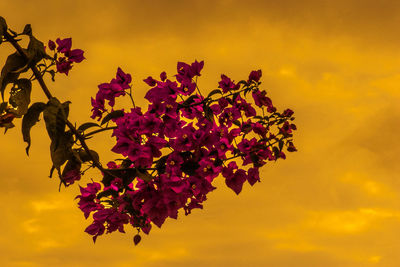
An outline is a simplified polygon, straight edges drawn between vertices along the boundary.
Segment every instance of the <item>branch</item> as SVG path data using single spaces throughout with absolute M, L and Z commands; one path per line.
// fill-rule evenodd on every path
M 78 132 L 78 131 L 71 122 L 67 119 L 66 120 L 66 124 L 77 138 L 80 142 L 85 151 L 87 152 L 94 166 L 98 168 L 102 172 L 106 171 L 102 166 L 100 162 L 95 159 L 85 141 L 85 137 Z M 47 86 L 44 81 L 42 76 L 40 72 L 37 68 L 36 65 L 31 65 L 30 68 L 41 87 L 47 98 L 49 99 L 53 97 Z M 27 55 L 22 48 L 14 38 L 15 37 L 11 36 L 8 32 L 3 33 L 5 39 L 13 45 L 13 46 L 22 57 L 29 63 L 29 59 Z M 112 175 L 111 172 L 110 175 Z

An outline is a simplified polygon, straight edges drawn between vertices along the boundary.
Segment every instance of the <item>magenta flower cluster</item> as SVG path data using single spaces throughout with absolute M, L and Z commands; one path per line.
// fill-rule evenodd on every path
M 118 68 L 116 78 L 112 79 L 110 83 L 103 83 L 98 86 L 99 91 L 97 92 L 96 97 L 91 99 L 92 109 L 92 114 L 91 118 L 101 120 L 103 113 L 107 111 L 105 104 L 105 100 L 107 100 L 110 107 L 113 108 L 115 104 L 115 98 L 119 96 L 123 96 L 126 94 L 125 90 L 130 88 L 130 84 L 132 79 L 130 74 L 127 74 L 122 71 L 121 68 Z
M 111 150 L 121 156 L 120 160 L 109 163 L 101 184 L 93 182 L 82 188 L 79 197 L 79 206 L 87 219 L 93 212 L 93 222 L 85 230 L 95 241 L 98 236 L 118 230 L 124 233 L 124 225 L 129 224 L 148 235 L 153 223 L 160 228 L 167 218 L 177 218 L 179 210 L 184 211 L 187 216 L 193 209 L 202 208 L 208 194 L 216 188 L 212 183 L 221 175 L 225 181 L 225 184 L 237 194 L 241 192 L 245 183 L 252 185 L 260 181 L 260 168 L 268 162 L 286 158 L 285 151 L 297 151 L 291 138 L 296 127 L 293 123 L 293 110 L 287 109 L 282 113 L 277 112 L 266 92 L 259 89 L 261 70 L 251 72 L 248 79 L 237 83 L 225 75 L 221 75 L 218 89 L 211 92 L 206 96 L 202 95 L 195 80 L 200 75 L 205 62 L 195 62 L 190 65 L 179 61 L 174 81 L 169 79 L 164 71 L 158 80 L 150 76 L 143 81 L 150 87 L 145 97 L 149 102 L 146 109 L 135 107 L 123 112 L 123 116 L 112 119 L 116 126 L 112 133 L 117 142 Z M 115 79 L 110 82 L 101 84 L 95 98 L 92 98 L 92 118 L 101 118 L 107 111 L 105 99 L 113 110 L 116 97 L 125 95 L 130 88 L 131 76 L 125 73 L 119 68 Z
M 74 62 L 79 63 L 85 59 L 84 55 L 84 51 L 80 49 L 71 49 L 72 45 L 72 38 L 67 38 L 63 39 L 57 38 L 56 42 L 49 40 L 48 44 L 48 48 L 52 51 L 57 51 L 56 66 L 57 72 L 66 74 L 67 76 L 72 67 Z

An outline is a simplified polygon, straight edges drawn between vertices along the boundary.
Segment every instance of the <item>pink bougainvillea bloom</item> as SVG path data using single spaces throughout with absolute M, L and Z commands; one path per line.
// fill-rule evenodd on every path
M 260 70 L 256 70 L 258 71 L 252 71 L 249 76 L 248 81 L 249 84 L 252 81 L 258 82 L 260 79 L 262 75 L 262 71 Z
M 91 235 L 93 235 L 93 242 L 95 243 L 98 236 L 103 234 L 105 231 L 104 221 L 103 223 L 98 221 L 95 221 L 85 229 L 85 233 L 86 232 Z
M 223 74 L 221 76 L 221 81 L 219 83 L 219 89 L 220 87 L 223 91 L 223 93 L 229 92 L 231 90 L 235 90 L 239 89 L 239 85 L 236 85 L 230 78 Z
M 72 68 L 72 62 L 65 58 L 66 57 L 62 57 L 57 60 L 56 65 L 57 70 L 59 73 L 63 73 L 67 75 Z
M 201 76 L 201 74 L 200 73 L 204 66 L 204 61 L 198 62 L 196 59 L 195 62 L 192 63 L 190 69 L 191 74 L 194 76 Z
M 147 76 L 149 77 L 143 80 L 143 81 L 150 86 L 155 86 L 156 84 L 156 80 L 154 79 L 150 76 Z
M 265 90 L 261 91 L 257 90 L 252 92 L 252 95 L 256 105 L 260 107 L 266 106 L 268 112 L 272 113 L 276 111 L 276 108 L 274 107 L 270 98 L 266 97 L 266 92 Z
M 54 49 L 55 51 L 56 46 L 55 42 L 51 40 L 50 41 L 49 39 L 48 44 L 49 49 L 53 51 Z
M 118 84 L 124 89 L 128 89 L 129 87 L 130 82 L 131 84 L 132 79 L 131 75 L 128 73 L 123 72 L 121 68 L 119 66 L 118 68 L 115 81 Z M 114 80 L 110 82 L 113 83 Z
M 252 187 L 256 182 L 260 182 L 259 171 L 259 169 L 257 168 L 249 168 L 248 171 L 247 180 Z
M 75 170 L 71 170 L 62 176 L 62 180 L 65 182 L 66 186 L 68 186 L 81 179 L 81 174 L 79 169 L 73 169 Z
M 296 147 L 294 146 L 293 142 L 289 142 L 289 144 L 287 148 L 287 149 L 289 152 L 293 152 L 297 151 Z
M 245 171 L 241 169 L 238 169 L 233 175 L 228 177 L 225 181 L 226 185 L 234 191 L 237 195 L 241 192 L 243 185 L 243 183 L 247 180 L 247 176 Z
M 79 63 L 85 59 L 85 57 L 83 55 L 84 51 L 80 49 L 74 49 L 65 52 L 65 56 L 72 62 Z
M 106 110 L 104 106 L 105 103 L 103 98 L 97 98 L 96 96 L 96 99 L 91 98 L 92 112 L 91 118 L 94 119 L 98 117 L 97 121 L 101 119 L 103 114 Z
M 287 109 L 281 114 L 286 117 L 291 117 L 294 113 L 291 109 Z
M 165 71 L 161 73 L 160 76 L 161 81 L 165 81 L 167 79 L 167 75 Z
M 79 203 L 78 204 L 79 208 L 83 211 L 85 218 L 88 218 L 91 212 L 99 209 L 103 206 L 95 201 L 97 192 L 101 189 L 101 187 L 99 183 L 93 182 L 94 183 L 89 183 L 85 188 L 80 186 L 80 190 L 81 194 L 76 197 L 80 199 Z
M 57 38 L 56 42 L 58 46 L 57 49 L 57 51 L 62 53 L 66 53 L 66 52 L 71 50 L 72 43 L 72 39 L 71 38 L 67 38 L 63 39 Z

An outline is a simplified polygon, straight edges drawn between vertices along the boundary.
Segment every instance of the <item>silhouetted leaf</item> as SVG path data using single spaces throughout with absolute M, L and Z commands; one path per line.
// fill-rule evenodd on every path
M 62 173 L 62 177 L 63 177 L 69 172 L 73 170 L 77 170 L 80 171 L 81 167 L 81 163 L 79 159 L 76 157 L 74 153 L 71 153 L 69 158 L 64 168 Z
M 92 127 L 99 127 L 101 126 L 96 123 L 92 122 L 86 122 L 88 123 L 84 123 L 78 127 L 78 131 L 82 132 Z
M 103 198 L 104 197 L 112 196 L 114 197 L 118 197 L 118 192 L 113 189 L 110 188 L 110 189 L 105 190 L 97 194 L 96 198 L 99 199 Z
M 46 54 L 43 42 L 40 41 L 33 36 L 31 34 L 30 39 L 30 41 L 28 45 L 27 54 L 29 61 L 29 65 L 34 65 L 44 58 L 52 59 L 51 57 Z
M 284 141 L 283 140 L 279 140 L 279 149 L 281 152 L 284 144 Z
M 79 154 L 80 160 L 83 162 L 81 163 L 86 162 L 92 161 L 92 156 L 98 163 L 99 159 L 99 156 L 97 152 L 93 150 L 89 150 L 91 155 L 91 156 L 84 150 L 80 151 L 79 150 Z
M 0 115 L 6 110 L 8 103 L 6 102 L 2 102 L 0 105 Z
M 127 173 L 129 173 L 129 175 L 133 176 L 132 180 L 131 180 L 132 182 L 135 177 L 136 173 L 136 169 L 132 169 L 132 171 L 130 172 L 125 171 L 117 169 L 107 169 L 103 174 L 102 184 L 103 182 L 104 186 L 110 186 L 112 181 L 117 177 L 118 177 L 124 180 L 124 178 L 126 179 L 128 175 Z
M 201 166 L 197 163 L 199 162 L 191 161 L 185 161 L 181 166 L 181 170 L 186 174 L 190 175 L 194 175 L 196 174 L 196 170 Z
M 51 159 L 53 163 L 54 168 L 58 171 L 59 175 L 61 176 L 60 168 L 70 157 L 72 153 L 73 137 L 72 133 L 69 131 L 64 133 L 58 138 L 58 144 L 55 144 L 54 140 L 53 142 L 52 140 L 50 147 Z
M 233 121 L 231 122 L 239 127 L 241 126 L 241 124 L 239 120 L 235 120 Z
M 194 103 L 195 99 L 200 97 L 197 95 L 191 95 L 190 97 L 185 100 L 181 105 L 180 103 L 180 106 L 185 107 L 189 106 L 190 104 Z
M 166 168 L 166 162 L 168 158 L 169 155 L 165 155 L 167 156 L 164 156 L 159 159 L 158 160 L 156 164 L 157 173 L 160 174 L 164 173 Z
M 50 138 L 54 144 L 56 149 L 58 144 L 60 138 L 61 138 L 65 131 L 66 120 L 68 113 L 68 102 L 61 104 L 58 99 L 53 97 L 49 100 L 43 113 L 44 119 L 46 124 L 46 128 Z
M 212 122 L 214 119 L 214 115 L 212 110 L 208 105 L 204 104 L 203 107 L 204 113 L 205 111 L 205 116 L 208 120 Z
M 236 99 L 240 94 L 241 93 L 236 92 L 238 93 L 233 94 L 232 98 L 232 102 L 234 103 Z
M 55 80 L 55 71 L 53 70 L 49 70 L 51 71 L 47 71 L 50 73 L 52 81 L 54 82 Z
M 29 150 L 31 143 L 30 131 L 33 126 L 34 126 L 39 119 L 39 116 L 41 112 L 45 109 L 46 105 L 46 104 L 41 102 L 37 102 L 37 103 L 32 104 L 29 108 L 27 112 L 23 117 L 22 122 L 22 130 L 23 140 L 28 143 L 28 147 L 27 145 L 26 150 L 27 155 L 29 155 Z
M 279 158 L 280 154 L 280 149 L 278 147 L 274 146 L 273 148 L 272 146 L 273 153 L 274 151 L 274 156 L 277 158 L 275 159 Z
M 15 108 L 16 108 L 16 113 L 17 117 L 21 117 L 22 116 L 27 112 L 29 104 L 31 99 L 30 98 L 32 85 L 30 80 L 28 79 L 22 78 L 24 79 L 20 79 L 15 82 L 16 87 L 13 87 L 10 93 L 10 96 L 9 101 L 11 105 Z
M 0 45 L 2 42 L 2 37 L 7 30 L 7 26 L 6 22 L 4 18 L 0 16 Z
M 212 91 L 208 94 L 207 98 L 209 98 L 214 95 L 217 94 L 221 94 L 222 96 L 222 91 L 220 89 L 216 89 Z
M 30 36 L 32 35 L 32 31 L 31 24 L 26 24 L 22 33 L 23 34 Z
M 124 112 L 121 110 L 117 110 L 113 111 L 105 116 L 102 121 L 101 124 L 102 125 L 106 123 L 112 119 L 118 118 L 124 116 Z
M 143 180 L 147 182 L 150 182 L 153 178 L 154 177 L 150 175 L 146 170 L 142 171 L 137 170 L 136 173 L 137 177 L 142 179 Z
M 138 234 L 136 234 L 133 239 L 135 245 L 138 245 L 141 240 L 141 236 Z
M 9 55 L 7 59 L 5 64 L 2 69 L 0 79 L 0 90 L 3 101 L 4 99 L 4 91 L 8 83 L 14 83 L 18 78 L 20 74 L 20 73 L 25 72 L 28 68 L 28 66 L 26 61 L 18 52 L 12 53 L 14 54 Z

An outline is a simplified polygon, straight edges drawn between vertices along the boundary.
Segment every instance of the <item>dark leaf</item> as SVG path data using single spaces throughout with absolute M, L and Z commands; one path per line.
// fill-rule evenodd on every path
M 110 189 L 105 190 L 101 192 L 98 194 L 97 194 L 96 198 L 99 199 L 103 198 L 104 197 L 112 196 L 114 197 L 118 197 L 118 192 L 113 189 L 110 188 Z
M 129 168 L 132 164 L 133 162 L 132 161 L 128 159 L 124 159 L 121 164 L 120 167 L 121 168 Z
M 30 41 L 28 45 L 27 54 L 29 60 L 29 64 L 35 65 L 37 63 L 44 58 L 52 59 L 51 58 L 51 57 L 46 54 L 43 42 L 40 41 L 33 36 L 30 36 Z
M 0 115 L 6 110 L 8 103 L 6 102 L 2 102 L 0 105 Z
M 165 172 L 166 166 L 166 162 L 168 158 L 168 155 L 162 157 L 157 161 L 156 166 L 156 167 L 158 174 L 161 174 Z
M 222 96 L 222 91 L 220 89 L 216 89 L 212 91 L 208 94 L 207 98 L 209 98 L 214 95 L 217 94 L 221 94 Z
M 148 182 L 150 182 L 153 178 L 152 174 L 151 176 L 147 171 L 142 171 L 136 170 L 136 174 L 138 178 L 140 178 L 145 181 Z
M 60 168 L 71 156 L 72 154 L 73 136 L 71 132 L 69 131 L 64 133 L 56 140 L 58 140 L 58 144 L 55 143 L 55 141 L 52 141 L 50 146 L 51 158 L 54 167 L 58 172 L 61 176 Z
M 93 150 L 89 150 L 90 152 L 90 154 L 88 153 L 84 150 L 80 151 L 79 152 L 79 157 L 82 162 L 87 162 L 92 161 L 92 156 L 98 163 L 99 159 L 99 156 L 97 152 Z
M 112 119 L 118 118 L 124 116 L 124 112 L 121 110 L 117 110 L 113 111 L 105 116 L 102 121 L 101 124 L 102 125 L 106 123 Z
M 73 170 L 77 170 L 80 171 L 81 167 L 81 163 L 79 159 L 72 153 L 71 153 L 69 158 L 64 168 L 62 173 L 62 177 L 63 177 L 69 172 Z
M 34 126 L 39 119 L 39 116 L 41 112 L 45 109 L 46 105 L 46 104 L 41 102 L 37 102 L 37 103 L 32 104 L 29 108 L 27 112 L 23 117 L 22 122 L 22 130 L 23 140 L 28 143 L 28 147 L 27 145 L 26 150 L 27 155 L 29 155 L 29 150 L 31 143 L 30 131 L 33 126 Z
M 232 102 L 234 103 L 236 99 L 240 94 L 241 93 L 236 92 L 238 93 L 233 94 L 232 98 Z
M 279 149 L 281 152 L 284 144 L 284 141 L 283 140 L 279 140 Z
M 279 158 L 280 154 L 280 149 L 277 147 L 275 146 L 271 149 L 273 149 L 274 155 L 276 158 Z
M 195 102 L 193 101 L 197 98 L 199 98 L 197 95 L 193 95 L 191 96 L 184 101 L 181 105 L 181 106 L 186 107 Z
M 239 127 L 241 126 L 241 124 L 239 120 L 235 120 L 233 121 L 231 122 Z
M 126 186 L 132 182 L 137 176 L 137 172 L 136 168 L 130 168 L 128 169 L 122 169 L 124 170 L 118 169 L 107 169 L 103 176 L 102 182 L 105 186 L 109 186 L 113 180 L 117 177 L 121 178 L 123 180 L 123 184 Z
M 141 240 L 141 236 L 138 234 L 136 234 L 133 239 L 135 245 L 138 245 Z
M 58 99 L 53 97 L 49 100 L 43 113 L 43 116 L 46 124 L 46 128 L 49 136 L 56 148 L 57 147 L 60 137 L 64 134 L 65 130 L 66 120 L 67 119 L 64 108 L 63 110 L 63 106 Z
M 181 166 L 181 170 L 186 174 L 190 175 L 194 175 L 196 174 L 196 170 L 201 166 L 197 163 L 199 162 L 191 161 L 185 161 Z
M 11 105 L 15 108 L 16 108 L 16 116 L 19 117 L 23 116 L 27 112 L 30 101 L 31 91 L 32 85 L 30 80 L 28 79 L 23 78 L 16 81 L 15 84 L 18 87 L 13 87 L 13 88 L 10 93 L 10 97 L 9 101 Z
M 32 29 L 30 24 L 26 24 L 22 33 L 23 34 L 30 36 L 32 35 Z
M 99 127 L 101 126 L 96 123 L 92 122 L 88 122 L 86 123 L 85 123 L 81 125 L 78 127 L 78 131 L 82 132 L 92 127 Z
M 49 72 L 51 76 L 52 81 L 54 82 L 55 80 L 55 71 L 54 70 L 50 70 Z
M 212 122 L 214 119 L 214 115 L 212 110 L 208 105 L 204 104 L 203 107 L 204 113 L 205 111 L 205 116 L 208 120 Z
M 5 64 L 2 69 L 0 79 L 0 90 L 3 101 L 4 99 L 4 91 L 8 83 L 14 83 L 18 78 L 20 74 L 21 73 L 27 71 L 28 67 L 27 63 L 23 56 L 22 56 L 17 52 L 14 53 L 10 55 L 9 55 L 7 59 Z
M 252 129 L 252 128 L 251 124 L 246 124 L 241 127 L 242 132 L 245 132 L 243 133 L 248 134 Z
M 7 30 L 7 26 L 6 22 L 4 18 L 0 16 L 0 45 L 2 42 L 2 38 L 4 34 Z

